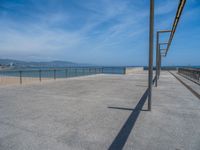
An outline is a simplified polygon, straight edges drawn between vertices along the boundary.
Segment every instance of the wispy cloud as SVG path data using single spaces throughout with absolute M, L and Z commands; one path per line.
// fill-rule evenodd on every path
M 20 59 L 42 60 L 57 59 L 69 60 L 81 62 L 112 64 L 120 62 L 119 59 L 124 60 L 122 64 L 132 64 L 141 63 L 140 59 L 132 59 L 131 55 L 136 55 L 140 56 L 149 54 L 143 49 L 147 49 L 148 45 L 146 41 L 148 41 L 148 25 L 149 9 L 147 1 L 117 0 L 93 0 L 83 1 L 41 0 L 28 0 L 19 2 L 11 1 L 5 1 L 0 4 L 0 49 L 2 57 L 10 57 Z M 158 19 L 156 25 L 156 29 L 159 29 L 161 25 L 166 28 L 171 25 L 171 19 L 169 16 L 173 17 L 174 13 L 178 3 L 170 0 L 164 1 L 166 2 L 160 1 L 156 6 L 155 13 Z M 147 63 L 143 60 L 143 64 Z

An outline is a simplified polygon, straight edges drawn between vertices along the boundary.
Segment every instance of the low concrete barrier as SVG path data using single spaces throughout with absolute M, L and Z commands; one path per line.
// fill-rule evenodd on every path
M 128 67 L 126 68 L 125 69 L 125 74 L 132 74 L 137 73 L 143 71 L 143 67 Z

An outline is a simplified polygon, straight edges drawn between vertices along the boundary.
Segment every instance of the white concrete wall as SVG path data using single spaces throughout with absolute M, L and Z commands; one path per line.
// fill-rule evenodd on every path
M 143 67 L 127 67 L 125 70 L 125 74 L 132 74 L 143 71 Z

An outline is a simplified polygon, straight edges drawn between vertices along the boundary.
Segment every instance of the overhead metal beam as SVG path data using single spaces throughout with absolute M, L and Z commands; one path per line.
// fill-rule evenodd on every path
M 171 32 L 171 30 L 161 30 L 156 32 L 161 33 Z
M 167 47 L 167 52 L 166 50 L 165 56 L 166 56 L 170 46 L 172 42 L 172 40 L 176 31 L 177 26 L 179 22 L 180 18 L 181 15 L 186 2 L 186 0 L 180 0 L 176 14 L 172 28 L 172 31 L 169 38 L 169 42 L 167 43 L 169 43 Z

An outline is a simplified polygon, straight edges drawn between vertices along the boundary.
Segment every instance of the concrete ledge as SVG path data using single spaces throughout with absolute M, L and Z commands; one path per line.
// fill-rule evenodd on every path
M 127 67 L 125 70 L 125 74 L 133 74 L 138 72 L 142 72 L 143 71 L 143 67 Z

